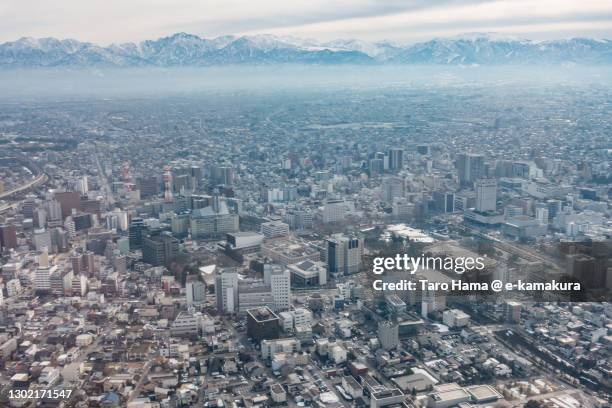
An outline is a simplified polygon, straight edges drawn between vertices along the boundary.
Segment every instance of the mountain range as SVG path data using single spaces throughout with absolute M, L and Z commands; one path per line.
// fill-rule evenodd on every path
M 612 40 L 601 40 L 586 38 L 575 38 L 563 40 L 537 41 L 477 33 L 450 38 L 443 38 L 407 45 L 401 45 L 387 41 L 369 42 L 354 40 L 339 40 L 326 42 L 268 35 L 240 36 L 225 36 L 209 39 L 186 33 L 179 33 L 159 39 L 103 46 L 71 39 L 44 38 L 40 39 L 26 38 L 0 44 L 0 68 L 76 67 L 145 67 L 204 66 L 238 64 L 271 64 L 294 63 L 319 64 L 439 64 L 443 65 L 562 64 L 612 64 Z

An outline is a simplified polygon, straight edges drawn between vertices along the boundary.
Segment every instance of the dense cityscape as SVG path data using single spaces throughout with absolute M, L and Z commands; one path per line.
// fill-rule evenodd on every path
M 452 75 L 446 83 L 373 87 L 354 86 L 236 90 L 109 98 L 88 96 L 0 101 L 0 405 L 9 407 L 349 407 L 559 407 L 609 407 L 612 400 L 612 138 L 612 92 L 610 86 L 501 81 L 491 84 L 454 86 Z M 395 267 L 373 274 L 374 259 L 398 255 L 482 260 L 483 267 L 460 275 L 466 283 L 573 282 L 581 290 L 441 290 L 439 285 L 408 290 L 384 290 L 406 280 L 448 283 L 457 277 L 456 270 L 428 265 L 410 273 Z

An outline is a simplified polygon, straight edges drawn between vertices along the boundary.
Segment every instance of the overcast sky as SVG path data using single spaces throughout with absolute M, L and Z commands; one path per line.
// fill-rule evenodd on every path
M 230 34 L 257 34 L 264 33 L 295 36 L 323 40 L 350 38 L 369 40 L 387 39 L 399 42 L 411 42 L 471 32 L 494 32 L 538 40 L 582 36 L 612 39 L 612 0 L 333 0 L 0 0 L 0 42 L 9 41 L 25 36 L 71 38 L 103 44 L 153 39 L 178 32 L 188 32 L 207 38 Z

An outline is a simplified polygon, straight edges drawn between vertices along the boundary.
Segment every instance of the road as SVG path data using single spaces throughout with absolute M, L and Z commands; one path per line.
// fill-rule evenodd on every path
M 102 190 L 104 191 L 104 196 L 106 207 L 107 209 L 112 210 L 114 207 L 115 201 L 110 184 L 109 185 L 108 177 L 103 169 L 99 159 L 98 151 L 97 145 L 95 145 L 94 151 L 94 155 L 98 173 L 99 180 L 102 186 Z
M 11 190 L 4 192 L 0 194 L 0 199 L 3 199 L 19 193 L 24 192 L 32 188 L 45 183 L 48 179 L 47 175 L 44 172 L 34 179 L 27 183 L 21 186 Z
M 144 364 L 142 372 L 140 378 L 138 382 L 135 386 L 128 399 L 128 403 L 129 402 L 133 400 L 140 395 L 140 391 L 144 382 L 145 379 L 148 375 L 152 364 L 150 360 Z
M 6 198 L 18 193 L 26 191 L 31 188 L 35 187 L 47 181 L 48 177 L 39 165 L 26 156 L 16 151 L 11 150 L 9 151 L 2 151 L 2 154 L 7 155 L 12 158 L 13 157 L 29 170 L 32 174 L 36 174 L 36 177 L 25 184 L 11 190 L 0 193 L 0 199 Z

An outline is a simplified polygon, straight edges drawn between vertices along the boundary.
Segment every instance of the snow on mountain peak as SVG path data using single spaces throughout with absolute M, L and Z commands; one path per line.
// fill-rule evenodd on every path
M 561 63 L 612 64 L 612 42 L 608 40 L 597 40 L 578 38 L 564 40 L 536 42 L 497 33 L 470 33 L 448 38 L 441 38 L 409 45 L 400 45 L 387 41 L 369 42 L 356 39 L 344 39 L 322 42 L 316 40 L 266 34 L 235 36 L 222 36 L 209 39 L 183 32 L 160 38 L 136 43 L 113 44 L 107 47 L 74 40 L 60 40 L 53 38 L 40 39 L 24 37 L 16 41 L 0 44 L 0 67 L 90 66 L 183 66 L 218 65 L 238 63 L 272 64 L 277 63 L 372 63 L 429 64 L 557 64 Z

